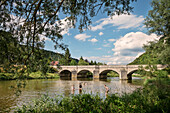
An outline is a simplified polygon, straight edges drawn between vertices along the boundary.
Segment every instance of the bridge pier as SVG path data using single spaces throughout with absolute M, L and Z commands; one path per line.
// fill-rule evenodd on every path
M 127 80 L 128 79 L 127 75 L 127 71 L 124 69 L 125 70 L 121 70 L 119 77 L 119 79 L 123 80 Z
M 94 70 L 93 73 L 93 79 L 99 79 L 99 71 L 98 70 Z
M 72 79 L 77 78 L 77 71 L 75 70 L 71 72 L 71 78 L 74 78 Z

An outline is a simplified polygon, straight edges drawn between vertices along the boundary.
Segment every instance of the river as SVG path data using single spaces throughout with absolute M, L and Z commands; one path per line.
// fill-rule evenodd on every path
M 22 89 L 22 92 L 20 96 L 16 96 L 15 94 L 15 90 L 13 89 L 11 89 L 8 87 L 16 85 L 16 81 L 15 80 L 7 81 L 0 81 L 0 112 L 2 112 L 4 110 L 12 109 L 25 103 L 27 103 L 31 101 L 36 98 L 40 97 L 43 94 L 47 94 L 51 96 L 61 95 L 62 96 L 68 96 L 74 93 L 74 95 L 79 94 L 79 90 L 78 89 L 79 83 L 82 83 L 83 89 L 82 93 L 97 94 L 98 94 L 103 98 L 105 98 L 105 91 L 104 84 L 106 84 L 109 88 L 110 90 L 108 94 L 113 94 L 117 93 L 119 95 L 126 92 L 126 93 L 130 93 L 136 89 L 137 88 L 141 87 L 142 83 L 143 85 L 143 80 L 139 78 L 135 77 L 133 77 L 131 81 L 121 80 L 118 79 L 118 77 L 107 77 L 109 78 L 103 80 L 83 79 L 72 80 L 64 79 L 41 79 L 27 80 L 26 83 L 26 87 Z M 75 92 L 72 92 L 71 87 L 74 83 L 75 87 Z M 85 86 L 84 84 L 85 82 Z

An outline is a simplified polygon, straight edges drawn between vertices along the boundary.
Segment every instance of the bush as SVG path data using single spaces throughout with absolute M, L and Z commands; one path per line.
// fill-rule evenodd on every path
M 58 70 L 52 67 L 50 67 L 49 72 L 50 73 L 54 73 L 58 72 Z
M 155 74 L 157 78 L 168 78 L 168 72 L 167 71 L 159 70 L 157 71 L 155 71 L 154 74 Z

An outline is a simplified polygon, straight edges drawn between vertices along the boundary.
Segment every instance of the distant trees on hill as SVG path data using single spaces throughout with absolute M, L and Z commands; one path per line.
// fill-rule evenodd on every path
M 60 60 L 59 58 L 59 65 L 107 65 L 104 63 L 99 62 L 97 63 L 96 61 L 92 61 L 90 62 L 86 59 L 84 60 L 82 56 L 81 56 L 79 60 L 78 60 L 71 58 L 71 55 L 69 49 L 67 48 L 64 55 Z

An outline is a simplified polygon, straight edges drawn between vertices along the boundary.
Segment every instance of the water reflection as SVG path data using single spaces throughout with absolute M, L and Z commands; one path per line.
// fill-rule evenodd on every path
M 60 77 L 60 80 L 71 80 L 71 77 Z
M 105 93 L 106 91 L 104 87 L 104 83 L 109 89 L 108 95 L 111 94 L 117 93 L 121 95 L 123 92 L 129 93 L 135 90 L 136 88 L 141 87 L 142 82 L 144 82 L 141 79 L 135 78 L 131 81 L 122 81 L 115 77 L 111 77 L 107 79 L 100 79 L 84 78 L 71 79 L 70 77 L 63 77 L 59 79 L 51 79 L 31 80 L 27 80 L 26 83 L 27 83 L 26 88 L 22 89 L 22 94 L 18 97 L 16 97 L 14 93 L 15 91 L 8 88 L 11 86 L 16 85 L 16 81 L 0 81 L 0 112 L 6 109 L 12 108 L 16 106 L 21 105 L 26 102 L 26 103 L 30 101 L 34 98 L 39 98 L 42 94 L 46 94 L 47 93 L 51 96 L 61 95 L 65 96 L 69 96 L 72 94 L 77 95 L 75 94 L 83 93 L 94 94 L 98 94 L 102 97 L 105 97 Z M 82 87 L 81 92 L 79 85 L 82 84 Z

